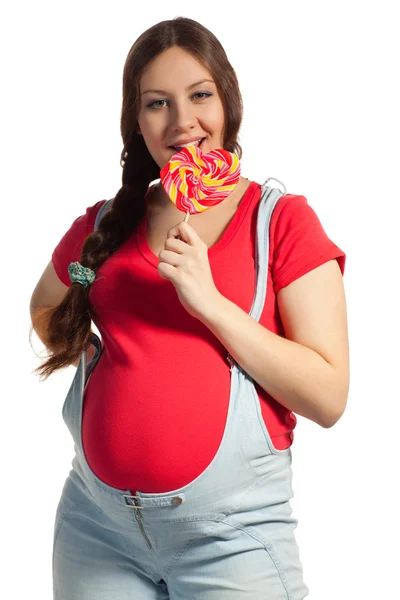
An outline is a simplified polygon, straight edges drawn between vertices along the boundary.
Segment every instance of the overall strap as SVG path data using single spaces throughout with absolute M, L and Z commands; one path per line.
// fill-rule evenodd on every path
M 251 310 L 249 315 L 257 321 L 259 321 L 261 315 L 264 307 L 267 292 L 268 270 L 268 263 L 270 244 L 270 228 L 271 216 L 280 197 L 286 193 L 286 188 L 283 183 L 274 178 L 268 178 L 261 188 L 261 197 L 258 211 L 256 241 L 255 253 L 256 271 L 256 289 Z M 267 187 L 267 183 L 272 179 L 278 181 L 284 187 L 284 192 L 276 188 Z
M 105 202 L 100 208 L 96 216 L 94 227 L 94 231 L 96 231 L 98 227 L 100 221 L 106 212 L 111 209 L 111 206 L 113 199 L 110 199 Z
M 268 275 L 268 263 L 270 243 L 269 234 L 271 216 L 280 197 L 286 193 L 286 188 L 282 182 L 274 178 L 268 178 L 261 187 L 261 196 L 258 209 L 255 248 L 256 286 L 252 306 L 249 315 L 258 322 L 263 311 L 266 298 Z M 236 368 L 240 372 L 244 374 L 247 378 L 251 378 L 233 358 L 228 352 L 227 361 L 230 366 L 231 370 Z M 267 184 L 271 179 L 278 181 L 285 188 L 283 193 L 277 188 L 268 187 Z

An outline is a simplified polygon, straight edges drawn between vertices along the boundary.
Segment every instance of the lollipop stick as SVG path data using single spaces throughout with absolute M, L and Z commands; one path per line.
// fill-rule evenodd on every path
M 184 222 L 188 222 L 189 217 L 190 215 L 189 210 L 186 214 L 184 221 Z M 174 237 L 177 237 L 175 238 L 181 240 L 183 241 L 181 236 L 179 235 Z

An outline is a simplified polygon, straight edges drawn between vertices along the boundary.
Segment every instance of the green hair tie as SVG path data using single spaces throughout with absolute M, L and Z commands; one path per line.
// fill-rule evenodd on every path
M 92 269 L 83 267 L 79 262 L 74 262 L 69 264 L 68 269 L 69 276 L 72 283 L 80 283 L 86 287 L 94 282 L 95 278 L 95 273 Z

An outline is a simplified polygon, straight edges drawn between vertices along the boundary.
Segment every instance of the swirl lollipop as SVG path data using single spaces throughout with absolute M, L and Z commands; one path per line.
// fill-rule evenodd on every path
M 190 214 L 198 214 L 221 202 L 235 189 L 240 177 L 240 161 L 236 155 L 223 149 L 212 150 L 206 154 L 202 154 L 201 150 L 194 144 L 183 148 L 172 156 L 170 160 L 160 172 L 161 182 L 169 197 L 179 210 L 186 212 L 185 222 L 187 222 Z

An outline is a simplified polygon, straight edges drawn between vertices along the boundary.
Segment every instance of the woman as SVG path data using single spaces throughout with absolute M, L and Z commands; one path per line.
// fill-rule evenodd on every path
M 73 363 L 78 368 L 63 407 L 63 417 L 75 441 L 76 453 L 56 513 L 53 556 L 54 599 L 61 600 L 117 599 L 230 600 L 267 598 L 300 600 L 308 595 L 294 533 L 297 522 L 292 516 L 291 448 L 297 413 L 327 428 L 341 417 L 346 405 L 349 380 L 346 310 L 342 278 L 346 256 L 327 236 L 304 196 L 278 194 L 269 225 L 270 244 L 264 268 L 259 271 L 255 301 L 255 246 L 258 211 L 264 187 L 243 177 L 224 201 L 186 222 L 159 182 L 150 185 L 180 146 L 200 141 L 203 154 L 220 147 L 242 156 L 237 139 L 243 113 L 237 78 L 219 42 L 209 30 L 192 20 L 181 17 L 155 25 L 139 37 L 129 52 L 123 73 L 123 103 L 121 116 L 123 184 L 105 213 L 99 213 L 106 201 L 97 202 L 77 218 L 60 241 L 31 298 L 32 324 L 50 351 L 50 358 L 37 369 L 44 376 Z M 101 334 L 101 340 L 90 331 L 92 319 Z M 77 274 L 69 267 L 79 261 Z

